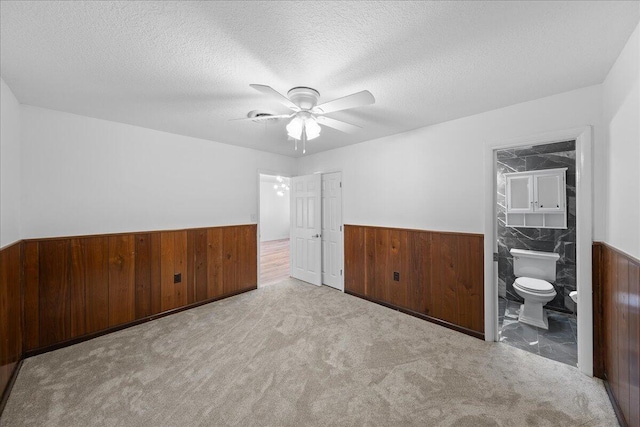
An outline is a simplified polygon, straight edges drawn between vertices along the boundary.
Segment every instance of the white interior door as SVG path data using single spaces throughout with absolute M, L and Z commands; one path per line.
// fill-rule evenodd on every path
M 322 283 L 340 290 L 344 289 L 342 278 L 343 247 L 342 240 L 342 203 L 341 172 L 322 174 L 322 215 L 321 219 L 322 227 Z
M 291 276 L 298 279 L 320 286 L 322 281 L 321 264 L 321 175 L 315 174 L 291 178 L 291 217 L 290 260 Z

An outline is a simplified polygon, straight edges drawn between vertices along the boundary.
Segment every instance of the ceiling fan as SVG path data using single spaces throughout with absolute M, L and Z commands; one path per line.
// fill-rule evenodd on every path
M 293 111 L 291 114 L 277 115 L 259 115 L 252 117 L 232 120 L 247 120 L 256 121 L 293 118 L 286 126 L 288 135 L 295 140 L 294 146 L 297 151 L 298 140 L 302 141 L 302 151 L 306 153 L 306 141 L 314 139 L 320 135 L 321 129 L 320 125 L 327 126 L 342 132 L 351 133 L 357 131 L 361 127 L 325 116 L 325 114 L 358 107 L 375 103 L 375 99 L 369 91 L 365 90 L 318 105 L 319 92 L 313 88 L 305 87 L 294 87 L 287 92 L 287 97 L 281 94 L 269 86 L 251 83 L 251 87 L 273 98 Z

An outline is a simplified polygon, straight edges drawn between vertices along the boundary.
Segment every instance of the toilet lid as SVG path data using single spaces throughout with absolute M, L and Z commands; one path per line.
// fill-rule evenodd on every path
M 520 277 L 515 280 L 517 285 L 526 290 L 537 293 L 550 293 L 554 292 L 554 288 L 552 284 L 544 280 L 526 277 Z

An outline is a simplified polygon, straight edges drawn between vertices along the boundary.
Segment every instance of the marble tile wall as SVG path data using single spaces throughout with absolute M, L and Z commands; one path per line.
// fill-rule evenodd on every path
M 572 291 L 576 289 L 576 181 L 575 140 L 557 143 L 497 151 L 497 206 L 498 226 L 497 230 L 498 250 L 498 267 L 499 295 L 513 301 L 523 301 L 512 287 L 515 277 L 513 270 L 513 258 L 509 252 L 511 248 L 534 250 L 548 252 L 557 252 L 560 256 L 557 266 L 557 278 L 554 284 L 557 294 L 554 300 L 548 303 L 546 307 L 560 311 L 575 313 L 575 305 L 568 295 Z M 505 173 L 549 169 L 568 167 L 566 178 L 567 182 L 566 195 L 568 212 L 567 221 L 567 229 L 549 229 L 505 227 L 506 204 L 505 197 Z

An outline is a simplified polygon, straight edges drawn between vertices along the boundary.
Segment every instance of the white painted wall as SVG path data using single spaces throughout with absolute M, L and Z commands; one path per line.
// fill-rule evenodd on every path
M 262 175 L 260 181 L 260 241 L 270 241 L 288 238 L 290 230 L 290 191 L 284 191 L 284 196 L 278 196 L 274 186 L 278 184 L 273 176 L 268 176 Z M 289 184 L 289 178 L 283 178 L 283 182 L 287 185 Z
M 20 106 L 12 91 L 0 77 L 0 248 L 20 240 Z
M 296 161 L 290 158 L 163 132 L 24 105 L 16 108 L 17 102 L 2 82 L 2 245 L 18 239 L 17 219 L 5 225 L 7 218 L 19 218 L 22 211 L 22 238 L 132 231 L 247 223 L 257 211 L 257 169 L 303 174 L 319 171 L 343 170 L 344 222 L 350 223 L 482 233 L 483 229 L 483 147 L 502 141 L 551 131 L 588 125 L 594 125 L 594 240 L 604 240 L 638 257 L 638 178 L 629 179 L 631 169 L 610 168 L 611 176 L 607 172 L 608 147 L 603 142 L 611 138 L 611 162 L 616 164 L 638 160 L 637 113 L 637 58 L 634 80 L 631 54 L 638 37 L 637 29 L 603 86 L 593 86 L 302 158 Z M 22 202 L 8 214 L 5 200 L 21 193 Z M 615 183 L 622 178 L 633 187 L 623 195 Z M 622 209 L 618 206 L 629 199 L 636 211 Z M 9 157 L 5 151 L 22 160 L 5 166 Z M 635 235 L 620 225 L 630 223 Z M 22 138 L 22 145 L 5 143 Z M 9 187 L 5 174 L 14 176 Z
M 606 214 L 606 243 L 635 257 L 640 259 L 640 89 L 639 85 L 640 73 L 640 24 L 635 30 L 603 83 L 603 122 L 605 130 L 605 140 L 608 145 L 608 165 L 607 186 L 608 194 Z
M 23 105 L 21 109 L 22 157 L 22 238 L 92 234 L 254 223 L 258 213 L 257 170 L 293 171 L 295 161 L 287 157 L 229 145 L 35 107 Z
M 595 125 L 595 156 L 602 152 L 598 136 L 601 131 L 601 86 L 597 85 L 407 132 L 301 158 L 298 162 L 298 175 L 322 171 L 343 170 L 343 211 L 345 224 L 389 226 L 446 231 L 482 233 L 484 229 L 484 148 L 505 141 L 556 130 Z M 602 237 L 603 197 L 604 186 L 598 182 L 595 196 L 596 222 L 600 221 L 595 234 Z M 597 181 L 604 176 L 603 164 L 597 163 L 595 173 Z

